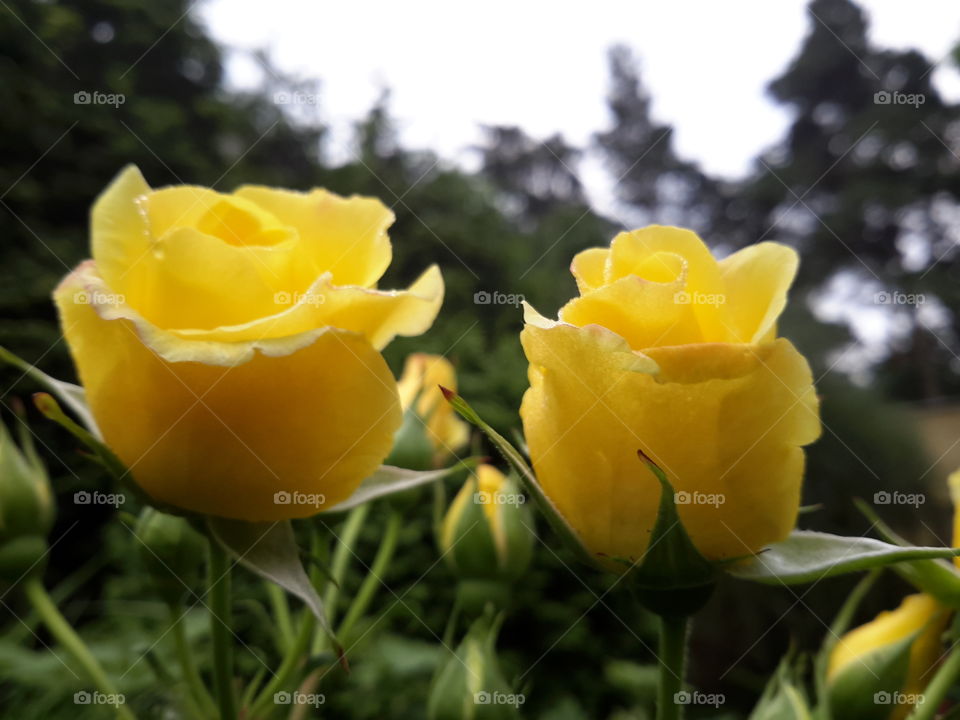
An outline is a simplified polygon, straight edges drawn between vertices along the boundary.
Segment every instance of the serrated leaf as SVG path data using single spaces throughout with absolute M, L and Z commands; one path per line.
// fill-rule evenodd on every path
M 866 570 L 906 561 L 953 557 L 960 555 L 960 550 L 949 548 L 921 547 L 902 547 L 866 537 L 847 537 L 818 532 L 796 530 L 786 540 L 775 544 L 750 559 L 732 565 L 726 570 L 737 578 L 769 584 L 802 584 L 837 575 Z
M 102 436 L 86 401 L 84 388 L 75 384 L 58 380 L 40 370 L 35 366 L 22 359 L 0 345 L 0 362 L 4 362 L 18 369 L 39 383 L 62 401 L 65 406 L 78 417 L 87 430 L 98 440 L 102 440 Z
M 255 523 L 221 518 L 209 517 L 206 522 L 212 538 L 242 565 L 261 577 L 273 582 L 302 600 L 316 617 L 321 627 L 331 640 L 338 656 L 343 663 L 343 651 L 335 636 L 326 614 L 323 601 L 313 586 L 300 560 L 300 553 L 290 521 L 279 521 L 272 523 Z
M 551 500 L 545 495 L 533 472 L 519 451 L 480 417 L 472 407 L 458 394 L 440 385 L 440 390 L 459 415 L 482 431 L 500 452 L 517 474 L 524 489 L 534 500 L 552 528 L 562 540 L 575 554 L 579 560 L 591 566 L 606 569 L 583 544 Z
M 412 489 L 416 487 L 434 482 L 475 464 L 473 461 L 464 461 L 443 469 L 428 471 L 411 470 L 387 465 L 383 465 L 369 477 L 363 480 L 355 492 L 347 499 L 333 506 L 323 509 L 322 514 L 342 512 L 387 495 Z

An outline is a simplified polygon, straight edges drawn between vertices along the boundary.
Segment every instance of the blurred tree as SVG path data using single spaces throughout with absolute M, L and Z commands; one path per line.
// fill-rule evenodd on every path
M 748 208 L 746 241 L 773 238 L 789 241 L 804 253 L 798 288 L 817 297 L 842 273 L 852 275 L 860 287 L 841 316 L 862 340 L 863 311 L 886 305 L 884 317 L 891 341 L 886 353 L 858 359 L 861 367 L 873 364 L 881 384 L 901 399 L 919 399 L 960 392 L 957 355 L 958 262 L 956 224 L 960 216 L 957 145 L 960 128 L 958 106 L 945 103 L 932 83 L 933 64 L 915 50 L 896 51 L 876 48 L 868 41 L 866 17 L 860 8 L 848 0 L 813 0 L 808 7 L 809 32 L 792 64 L 768 86 L 774 100 L 789 107 L 794 117 L 786 138 L 758 158 L 754 174 L 737 197 Z M 923 304 L 909 302 L 908 295 L 924 295 Z

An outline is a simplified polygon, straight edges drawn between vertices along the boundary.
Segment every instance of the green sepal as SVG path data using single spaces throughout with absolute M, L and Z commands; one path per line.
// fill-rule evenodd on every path
M 395 432 L 393 448 L 383 464 L 413 470 L 427 470 L 433 467 L 434 448 L 427 433 L 427 427 L 416 411 L 414 402 L 404 412 L 401 427 Z
M 106 469 L 115 480 L 121 481 L 129 475 L 128 470 L 115 454 L 97 437 L 88 430 L 77 423 L 64 412 L 55 398 L 47 392 L 38 392 L 33 395 L 34 404 L 44 416 L 60 425 L 69 432 L 91 451 L 94 459 Z
M 900 640 L 867 653 L 854 660 L 830 680 L 827 689 L 827 698 L 830 718 L 856 718 L 860 720 L 887 720 L 896 706 L 890 702 L 902 688 L 908 672 L 911 647 L 920 630 Z
M 520 717 L 519 706 L 523 704 L 524 696 L 513 694 L 500 668 L 495 646 L 498 633 L 503 617 L 488 613 L 474 622 L 453 655 L 447 658 L 438 670 L 432 683 L 427 706 L 427 719 L 432 720 L 514 720 Z
M 952 563 L 937 559 L 896 564 L 891 568 L 905 580 L 916 588 L 933 596 L 943 604 L 953 608 L 960 608 L 960 574 Z M 883 522 L 870 506 L 861 499 L 855 499 L 855 504 L 862 514 L 869 520 L 882 539 L 889 543 L 904 547 L 909 547 L 908 543 Z
M 328 636 L 341 664 L 347 667 L 342 647 L 337 640 L 326 613 L 324 603 L 311 582 L 301 562 L 299 548 L 296 542 L 290 520 L 258 523 L 212 517 L 208 517 L 206 525 L 211 542 L 216 542 L 241 564 L 259 576 L 280 586 L 303 601 L 314 615 L 322 629 Z
M 597 569 L 610 570 L 600 560 L 589 551 L 550 499 L 545 495 L 534 474 L 522 455 L 513 445 L 486 423 L 462 397 L 453 391 L 440 386 L 440 390 L 459 415 L 482 431 L 494 445 L 517 474 L 525 492 L 531 496 L 551 527 L 580 561 Z
M 381 465 L 374 473 L 363 480 L 354 492 L 348 498 L 334 505 L 322 508 L 319 514 L 326 515 L 344 512 L 381 497 L 403 492 L 441 480 L 465 469 L 472 470 L 480 462 L 475 458 L 469 458 L 442 469 L 425 471 L 415 470 L 387 465 Z
M 796 659 L 792 650 L 783 659 L 768 683 L 759 701 L 749 716 L 749 720 L 812 720 L 813 716 L 803 683 L 802 674 L 805 663 Z
M 715 586 L 718 574 L 717 566 L 702 555 L 691 540 L 677 512 L 674 489 L 663 471 L 640 450 L 637 454 L 658 479 L 661 490 L 658 512 L 647 549 L 629 572 L 629 579 L 641 604 L 660 616 L 687 616 L 697 611 L 707 602 Z
M 825 703 L 827 696 L 827 672 L 831 655 L 843 635 L 847 632 L 860 605 L 883 572 L 882 567 L 873 570 L 861 579 L 848 596 L 839 610 L 830 626 L 813 664 L 814 684 L 818 697 L 823 698 Z
M 731 565 L 725 569 L 732 575 L 740 579 L 775 585 L 803 584 L 842 574 L 867 570 L 896 563 L 960 556 L 960 549 L 927 547 L 902 547 L 866 537 L 847 537 L 818 532 L 795 530 L 786 540 L 772 545 L 748 559 Z
M 94 437 L 100 439 L 100 433 L 86 400 L 84 387 L 67 382 L 58 380 L 40 370 L 35 366 L 20 358 L 0 345 L 0 361 L 20 370 L 58 397 L 81 421 Z

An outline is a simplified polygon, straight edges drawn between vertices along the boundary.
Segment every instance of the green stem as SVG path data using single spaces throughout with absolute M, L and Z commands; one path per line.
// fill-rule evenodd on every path
M 960 681 L 960 650 L 954 650 L 940 667 L 923 693 L 924 702 L 917 705 L 913 713 L 909 715 L 909 720 L 933 720 L 939 708 L 948 694 Z
M 119 694 L 112 682 L 108 677 L 102 667 L 73 628 L 60 612 L 46 591 L 38 577 L 34 576 L 26 580 L 23 587 L 28 599 L 50 632 L 81 666 L 89 678 L 99 691 L 107 695 L 115 695 Z M 135 716 L 125 704 L 116 705 L 116 715 L 125 720 L 135 720 Z
M 265 585 L 268 598 L 270 602 L 279 634 L 279 644 L 282 652 L 288 651 L 294 642 L 294 630 L 285 590 L 271 581 L 265 581 Z
M 231 628 L 231 597 L 230 560 L 223 548 L 214 540 L 209 543 L 209 588 L 211 619 L 211 629 L 214 653 L 214 682 L 221 720 L 237 720 L 237 708 L 233 684 L 233 640 Z
M 330 564 L 329 578 L 324 596 L 324 607 L 332 627 L 336 614 L 336 607 L 339 596 L 340 588 L 344 580 L 349 562 L 354 556 L 354 547 L 370 509 L 370 504 L 366 503 L 352 509 L 348 514 L 341 534 Z M 324 633 L 320 633 L 316 636 L 312 649 L 313 654 L 317 654 L 323 650 L 328 640 Z
M 207 716 L 213 716 L 216 711 L 216 705 L 204 684 L 198 670 L 187 638 L 182 606 L 176 602 L 170 602 L 169 607 L 177 656 L 180 664 L 183 677 L 187 684 L 194 699 Z
M 660 668 L 657 700 L 657 720 L 679 720 L 682 715 L 682 705 L 676 702 L 676 694 L 682 690 L 683 684 L 687 628 L 688 619 L 684 616 L 661 616 L 659 651 Z
M 308 609 L 304 609 L 298 634 L 292 646 L 285 656 L 280 667 L 272 679 L 260 693 L 251 706 L 249 714 L 251 718 L 257 718 L 266 713 L 268 706 L 273 702 L 275 693 L 286 687 L 301 664 L 303 657 L 307 651 L 316 626 L 316 616 Z
M 346 639 L 356 622 L 365 615 L 376 592 L 382 583 L 381 579 L 394 555 L 402 522 L 401 514 L 395 510 L 391 510 L 378 552 L 365 578 L 353 600 L 336 634 L 341 643 L 347 643 Z

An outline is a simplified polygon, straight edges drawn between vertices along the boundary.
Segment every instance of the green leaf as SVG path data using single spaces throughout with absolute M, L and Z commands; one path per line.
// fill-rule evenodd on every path
M 39 383 L 61 400 L 66 407 L 78 417 L 83 424 L 96 439 L 101 441 L 102 437 L 86 401 L 84 388 L 75 384 L 58 380 L 40 370 L 35 366 L 18 357 L 0 345 L 0 361 L 19 369 L 26 375 Z
M 404 491 L 439 480 L 461 470 L 465 467 L 469 468 L 477 463 L 473 461 L 464 461 L 443 469 L 428 471 L 420 471 L 384 465 L 363 481 L 357 489 L 348 499 L 328 508 L 324 508 L 321 514 L 339 513 L 387 495 Z
M 566 545 L 572 550 L 580 561 L 597 568 L 606 569 L 592 553 L 587 549 L 550 499 L 544 494 L 532 470 L 528 465 L 519 451 L 482 419 L 462 397 L 453 391 L 441 386 L 441 391 L 459 415 L 482 431 L 501 453 L 519 477 L 525 491 L 532 497 L 552 528 Z
M 300 560 L 300 554 L 290 521 L 279 521 L 272 523 L 256 523 L 213 517 L 209 517 L 206 522 L 212 538 L 241 564 L 258 575 L 278 585 L 302 600 L 316 617 L 320 625 L 331 640 L 338 655 L 343 663 L 343 651 L 335 636 L 326 614 L 323 601 L 311 583 Z
M 952 557 L 960 555 L 960 550 L 951 548 L 919 547 L 903 547 L 864 537 L 847 537 L 817 532 L 796 530 L 786 540 L 775 544 L 751 558 L 729 566 L 726 571 L 737 578 L 769 584 L 802 584 L 837 575 L 871 569 L 905 561 Z

